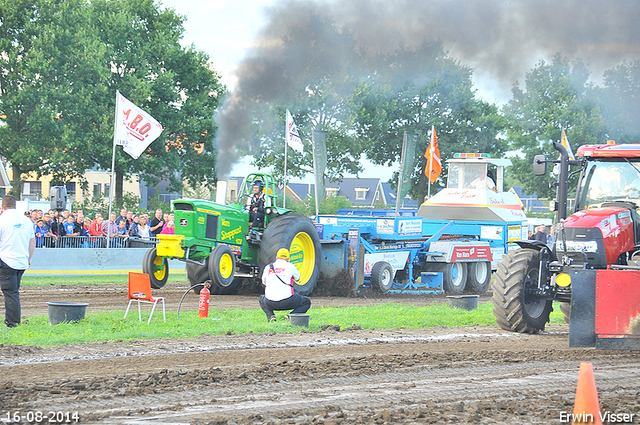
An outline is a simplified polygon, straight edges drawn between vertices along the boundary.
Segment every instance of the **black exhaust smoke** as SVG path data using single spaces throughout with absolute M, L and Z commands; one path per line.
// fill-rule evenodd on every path
M 523 81 L 525 73 L 541 59 L 549 62 L 556 52 L 569 58 L 583 60 L 598 79 L 603 70 L 613 67 L 621 61 L 640 57 L 640 2 L 611 0 L 567 0 L 560 2 L 549 0 L 510 1 L 496 0 L 438 0 L 422 1 L 337 0 L 333 1 L 287 1 L 267 10 L 268 19 L 256 45 L 237 70 L 237 85 L 217 114 L 218 176 L 222 178 L 228 175 L 239 154 L 237 146 L 250 147 L 249 132 L 256 104 L 282 101 L 297 93 L 313 80 L 342 73 L 365 76 L 386 66 L 385 62 L 392 53 L 406 71 L 403 78 L 421 78 L 411 74 L 416 55 L 402 53 L 431 42 L 441 42 L 451 56 L 474 68 L 474 78 L 489 80 L 499 96 L 506 99 L 515 81 Z

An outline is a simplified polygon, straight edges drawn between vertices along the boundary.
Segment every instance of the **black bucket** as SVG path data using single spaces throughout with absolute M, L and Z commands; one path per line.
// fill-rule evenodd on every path
M 90 303 L 64 302 L 47 302 L 48 308 L 49 321 L 50 325 L 55 325 L 66 322 L 76 322 L 85 319 L 86 308 Z
M 477 310 L 478 306 L 478 295 L 459 295 L 455 296 L 446 296 L 452 308 L 457 308 L 465 310 Z
M 291 325 L 298 326 L 309 327 L 309 314 L 301 313 L 291 313 L 290 315 L 289 313 L 289 318 Z

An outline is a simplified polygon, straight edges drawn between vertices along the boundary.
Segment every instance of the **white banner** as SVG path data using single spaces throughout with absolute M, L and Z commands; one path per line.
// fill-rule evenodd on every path
M 116 104 L 115 144 L 123 146 L 123 150 L 136 160 L 142 153 L 153 141 L 159 137 L 162 132 L 162 127 L 158 121 L 124 97 L 118 92 Z
M 298 131 L 297 127 L 289 110 L 287 108 L 286 112 L 287 128 L 286 140 L 290 147 L 295 150 L 301 153 L 303 152 L 303 144 Z
M 365 254 L 365 264 L 364 266 L 365 274 L 370 274 L 373 267 L 377 262 L 384 261 L 389 263 L 394 271 L 395 272 L 404 269 L 406 266 L 407 260 L 409 255 L 409 251 L 388 251 L 390 252 L 373 253 L 369 254 Z
M 422 229 L 423 219 L 410 219 L 408 220 L 398 220 L 398 236 L 418 236 L 422 235 Z

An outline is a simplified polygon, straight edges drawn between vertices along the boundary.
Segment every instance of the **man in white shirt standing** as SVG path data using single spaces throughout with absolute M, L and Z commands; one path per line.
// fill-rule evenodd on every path
M 293 285 L 295 280 L 300 279 L 300 274 L 295 265 L 289 262 L 289 251 L 285 248 L 280 248 L 277 253 L 276 257 L 276 261 L 266 266 L 262 275 L 262 281 L 265 286 L 265 294 L 260 296 L 259 301 L 260 306 L 265 313 L 269 322 L 276 322 L 276 317 L 273 311 L 288 310 L 292 310 L 291 313 L 306 313 L 312 304 L 309 298 L 295 293 Z
M 34 252 L 36 243 L 33 225 L 29 219 L 22 214 L 18 213 L 16 209 L 16 198 L 11 195 L 5 195 L 2 200 L 2 213 L 0 217 L 0 287 L 3 293 L 5 306 L 5 325 L 10 328 L 17 326 L 20 322 L 21 316 L 21 309 L 19 297 L 19 290 L 22 275 L 29 266 Z

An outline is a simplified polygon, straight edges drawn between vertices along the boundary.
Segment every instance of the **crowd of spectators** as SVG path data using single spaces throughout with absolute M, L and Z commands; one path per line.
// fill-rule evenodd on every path
M 51 209 L 47 212 L 37 209 L 25 212 L 34 224 L 34 231 L 37 248 L 53 248 L 57 247 L 70 248 L 81 248 L 85 247 L 98 248 L 110 247 L 117 248 L 129 247 L 131 241 L 136 240 L 154 242 L 158 234 L 175 234 L 174 213 L 163 213 L 161 209 L 155 211 L 153 219 L 145 212 L 135 214 L 130 210 L 122 208 L 118 217 L 114 211 L 106 221 L 100 213 L 96 213 L 94 218 L 85 217 L 82 208 L 72 212 L 68 210 L 56 211 Z

